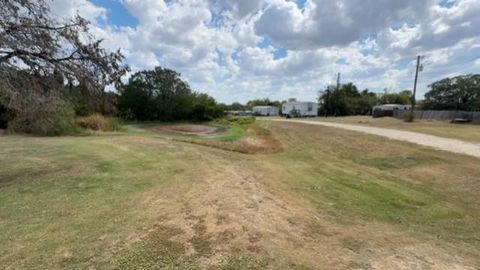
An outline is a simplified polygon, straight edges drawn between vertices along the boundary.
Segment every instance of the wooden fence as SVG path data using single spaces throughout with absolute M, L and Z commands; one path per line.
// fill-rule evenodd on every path
M 474 123 L 480 123 L 480 111 L 473 112 L 471 111 L 442 111 L 427 110 L 423 111 L 415 111 L 415 118 L 418 119 L 442 120 L 464 119 Z M 394 117 L 402 118 L 404 112 L 397 112 L 399 113 L 394 113 Z

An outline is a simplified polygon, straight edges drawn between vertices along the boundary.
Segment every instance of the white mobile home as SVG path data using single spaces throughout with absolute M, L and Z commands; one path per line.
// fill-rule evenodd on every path
M 234 116 L 250 116 L 252 115 L 252 111 L 236 110 L 229 110 L 231 111 L 226 111 L 227 115 Z
M 279 114 L 279 108 L 278 108 L 274 106 L 255 106 L 252 111 L 253 115 L 262 116 L 278 116 Z
M 282 111 L 283 115 L 292 116 L 309 117 L 313 117 L 318 115 L 318 104 L 314 102 L 287 102 L 282 105 Z

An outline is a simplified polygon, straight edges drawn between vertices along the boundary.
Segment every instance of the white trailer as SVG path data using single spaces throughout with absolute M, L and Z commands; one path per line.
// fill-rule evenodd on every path
M 279 114 L 279 108 L 274 106 L 254 106 L 252 110 L 253 115 L 262 116 L 278 116 Z
M 314 102 L 287 102 L 282 105 L 282 114 L 286 116 L 299 117 L 313 117 L 318 115 L 318 104 Z
M 411 105 L 393 104 L 386 104 L 382 105 L 374 106 L 372 110 L 372 115 L 374 118 L 379 117 L 400 117 L 406 112 L 411 111 L 412 107 Z

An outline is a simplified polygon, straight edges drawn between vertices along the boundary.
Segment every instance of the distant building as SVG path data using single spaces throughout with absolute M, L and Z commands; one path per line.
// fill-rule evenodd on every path
M 234 116 L 250 116 L 252 115 L 252 111 L 241 111 L 229 110 L 231 111 L 226 111 L 227 115 Z
M 262 116 L 278 116 L 279 114 L 279 108 L 274 106 L 254 106 L 252 110 L 253 115 Z
M 294 101 L 296 102 L 287 102 L 283 104 L 282 105 L 282 114 L 287 116 L 300 117 L 313 117 L 318 115 L 318 104 L 314 102 L 300 102 Z
M 400 116 L 404 113 L 411 110 L 412 106 L 411 105 L 391 104 L 383 104 L 385 105 L 374 106 L 372 111 L 372 115 L 374 118 L 381 117 L 396 117 Z

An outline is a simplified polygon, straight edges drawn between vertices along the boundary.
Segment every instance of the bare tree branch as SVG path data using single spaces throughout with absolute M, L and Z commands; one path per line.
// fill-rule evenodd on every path
M 0 0 L 0 103 L 15 113 L 34 116 L 29 109 L 35 104 L 46 104 L 44 100 L 51 100 L 52 96 L 62 97 L 65 93 L 65 83 L 80 83 L 93 98 L 96 93 L 101 93 L 106 85 L 120 82 L 120 78 L 125 74 L 128 68 L 122 64 L 124 58 L 120 51 L 108 52 L 101 46 L 101 40 L 97 40 L 89 31 L 89 21 L 77 15 L 64 22 L 60 22 L 52 18 L 46 0 Z

